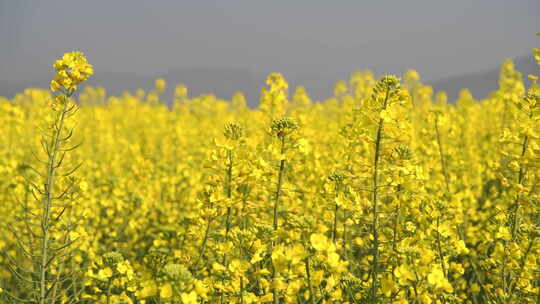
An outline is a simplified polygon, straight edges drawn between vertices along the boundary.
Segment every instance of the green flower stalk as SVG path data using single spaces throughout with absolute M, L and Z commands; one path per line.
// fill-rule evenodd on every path
M 76 301 L 79 295 L 75 290 L 76 278 L 74 273 L 66 270 L 77 237 L 73 235 L 73 223 L 66 219 L 76 187 L 74 178 L 70 176 L 80 165 L 70 168 L 66 168 L 66 155 L 79 145 L 70 146 L 73 130 L 69 125 L 72 118 L 78 112 L 78 107 L 71 99 L 79 84 L 87 80 L 93 73 L 93 69 L 82 52 L 75 51 L 66 54 L 54 64 L 56 74 L 50 85 L 51 90 L 55 95 L 51 104 L 51 118 L 46 128 L 52 133 L 42 135 L 41 144 L 47 160 L 37 159 L 45 165 L 45 171 L 34 169 L 42 179 L 39 183 L 30 182 L 32 189 L 32 193 L 38 205 L 36 213 L 24 207 L 24 217 L 26 231 L 22 233 L 12 231 L 19 243 L 20 248 L 26 258 L 31 261 L 31 267 L 26 268 L 19 264 L 15 264 L 9 267 L 22 282 L 31 285 L 30 295 L 32 299 L 21 299 L 9 293 L 9 297 L 16 302 L 47 304 L 57 303 L 61 298 L 65 298 L 72 302 Z
M 233 181 L 234 153 L 234 148 L 228 148 L 227 149 L 225 177 L 225 183 L 224 188 L 226 197 L 229 201 L 232 197 Z M 236 144 L 241 140 L 245 133 L 243 127 L 237 124 L 233 123 L 229 123 L 225 126 L 223 134 L 226 138 Z M 231 216 L 232 208 L 229 204 L 226 211 L 225 228 L 225 243 L 229 242 L 229 234 L 231 227 Z M 223 253 L 222 264 L 227 268 L 227 254 Z M 223 293 L 221 293 L 220 298 L 220 303 L 223 303 L 224 299 Z M 243 293 L 243 288 L 241 285 L 241 298 Z
M 278 207 L 279 207 L 282 190 L 286 161 L 284 155 L 286 151 L 286 141 L 292 133 L 296 132 L 298 128 L 297 122 L 289 118 L 280 118 L 282 119 L 277 119 L 272 122 L 271 127 L 272 134 L 277 137 L 280 143 L 280 150 L 281 158 L 278 171 L 277 181 L 277 185 L 274 196 L 273 215 L 273 229 L 275 233 L 278 229 Z M 274 304 L 279 304 L 279 299 L 277 290 L 273 288 L 273 300 Z M 272 277 L 274 281 L 276 278 L 276 274 L 275 267 L 272 267 Z M 272 242 L 272 249 L 274 245 L 274 242 Z
M 54 201 L 61 198 L 63 192 L 57 191 L 56 184 L 58 171 L 63 161 L 66 152 L 72 149 L 65 147 L 72 135 L 72 130 L 68 130 L 65 125 L 66 121 L 76 113 L 78 107 L 69 101 L 79 84 L 86 80 L 93 72 L 92 66 L 88 64 L 83 52 L 76 52 L 66 53 L 61 60 L 57 60 L 54 66 L 57 71 L 55 78 L 51 84 L 51 89 L 60 93 L 56 96 L 54 106 L 60 109 L 52 126 L 52 134 L 49 144 L 46 148 L 48 159 L 47 164 L 46 179 L 42 200 L 42 207 L 41 230 L 42 234 L 41 241 L 39 268 L 39 304 L 54 303 L 56 300 L 57 286 L 60 282 L 58 276 L 54 279 L 50 279 L 51 266 L 53 261 L 60 259 L 61 254 L 50 247 L 50 234 L 55 224 L 63 214 L 66 208 L 65 206 L 59 214 L 54 215 L 54 209 L 61 206 L 55 206 Z
M 380 244 L 379 239 L 379 183 L 380 175 L 381 153 L 384 141 L 384 126 L 385 120 L 382 114 L 387 110 L 390 102 L 394 102 L 396 98 L 399 98 L 400 85 L 398 77 L 393 76 L 385 76 L 378 81 L 373 90 L 373 100 L 377 112 L 381 113 L 379 120 L 377 124 L 376 135 L 374 145 L 374 153 L 372 169 L 372 211 L 373 215 L 372 226 L 373 243 L 372 248 L 372 254 L 373 258 L 371 272 L 371 277 L 370 300 L 376 302 L 379 285 L 378 280 L 380 270 L 379 251 Z
M 329 176 L 329 180 L 333 182 L 334 182 L 334 201 L 338 198 L 344 178 L 344 176 L 343 175 L 336 172 L 333 173 L 333 174 Z M 334 204 L 334 219 L 332 229 L 332 240 L 335 244 L 336 243 L 337 233 L 337 229 L 339 210 L 339 205 L 336 201 Z

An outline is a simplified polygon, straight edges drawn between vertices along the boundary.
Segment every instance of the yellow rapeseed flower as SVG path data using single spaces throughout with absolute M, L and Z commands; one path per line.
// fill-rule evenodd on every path
M 56 74 L 54 78 L 51 82 L 50 90 L 54 92 L 59 91 L 65 91 L 66 93 L 70 93 L 76 90 L 77 85 L 87 80 L 93 73 L 93 67 L 88 63 L 84 54 L 79 51 L 72 51 L 64 54 L 62 58 L 57 60 L 54 64 Z

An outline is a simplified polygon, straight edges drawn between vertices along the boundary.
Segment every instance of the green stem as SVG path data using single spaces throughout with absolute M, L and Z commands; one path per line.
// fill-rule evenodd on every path
M 395 280 L 395 276 L 394 271 L 397 266 L 398 259 L 399 257 L 397 249 L 397 244 L 399 236 L 399 234 L 398 227 L 401 215 L 401 204 L 399 198 L 399 194 L 401 190 L 401 185 L 398 185 L 397 188 L 398 202 L 396 206 L 394 223 L 393 227 L 392 248 L 393 253 L 394 257 L 394 265 L 392 265 L 392 276 L 393 280 Z
M 305 260 L 305 266 L 307 278 L 308 286 L 310 294 L 310 302 L 311 304 L 315 304 L 315 295 L 313 289 L 311 278 L 310 269 L 309 257 L 308 256 Z
M 196 271 L 196 268 L 201 261 L 205 251 L 208 239 L 210 229 L 212 220 L 213 219 L 209 218 L 207 224 L 207 226 L 205 230 L 205 234 L 201 246 L 199 254 L 199 256 L 196 262 L 193 266 L 193 271 Z
M 334 214 L 334 219 L 332 233 L 332 240 L 335 244 L 336 243 L 337 233 L 337 229 L 338 215 L 339 207 L 336 203 L 335 205 Z
M 226 195 L 229 200 L 232 196 L 232 176 L 233 164 L 232 151 L 228 149 L 227 153 L 227 157 L 228 161 L 226 175 Z M 230 223 L 231 207 L 229 206 L 227 207 L 226 222 L 226 229 L 225 238 L 226 242 L 228 240 L 228 236 L 230 229 Z
M 332 240 L 335 244 L 336 243 L 337 233 L 337 229 L 338 215 L 339 207 L 337 203 L 335 203 L 334 215 L 334 219 L 332 231 Z M 339 181 L 336 181 L 335 184 L 335 196 L 333 197 L 337 198 L 339 193 Z
M 276 233 L 278 229 L 278 205 L 279 205 L 282 188 L 283 179 L 285 164 L 285 159 L 280 159 L 280 165 L 278 175 L 278 181 L 276 190 L 275 195 L 273 213 L 273 228 Z M 272 289 L 273 297 L 273 304 L 279 304 L 278 292 L 275 287 Z M 280 136 L 281 142 L 281 155 L 283 155 L 285 151 L 285 136 Z M 275 283 L 276 275 L 275 267 L 272 262 L 272 275 L 273 283 Z M 271 252 L 273 251 L 274 241 L 272 241 L 271 248 Z
M 226 197 L 230 200 L 232 196 L 232 175 L 233 165 L 232 152 L 229 148 L 227 151 L 227 161 L 228 159 L 226 174 Z M 227 206 L 225 226 L 226 226 L 225 237 L 225 243 L 228 242 L 230 227 L 231 210 L 231 206 Z M 222 264 L 226 267 L 227 257 L 226 253 L 223 254 Z M 224 298 L 224 294 L 221 292 L 220 299 L 220 303 L 223 303 Z
M 522 257 L 520 263 L 520 267 L 516 277 L 510 285 L 511 300 L 513 298 L 514 292 L 517 285 L 522 274 L 523 274 L 526 262 L 529 255 L 533 247 L 535 239 L 535 237 L 533 237 L 530 241 L 525 253 Z
M 39 266 L 40 270 L 39 283 L 39 304 L 45 304 L 47 301 L 47 279 L 49 267 L 48 245 L 49 241 L 49 233 L 53 199 L 54 193 L 55 178 L 57 166 L 57 158 L 61 148 L 61 141 L 60 137 L 64 126 L 64 121 L 67 111 L 68 111 L 67 106 L 68 99 L 71 94 L 66 94 L 63 99 L 64 104 L 58 119 L 53 126 L 53 136 L 51 139 L 47 168 L 45 188 L 45 194 L 42 205 L 43 211 L 41 222 L 41 229 L 43 234 L 40 251 L 41 260 Z
M 440 222 L 440 216 L 438 216 L 436 221 L 437 229 L 437 249 L 441 265 L 444 276 L 447 277 L 447 273 L 444 261 L 444 257 L 442 251 L 440 236 L 439 228 Z
M 439 127 L 439 121 L 437 116 L 434 124 L 435 126 L 437 143 L 441 165 L 443 173 L 447 195 L 448 199 L 450 199 L 450 182 L 447 167 L 446 159 L 444 155 L 443 147 Z M 440 221 L 441 215 L 439 214 L 436 219 L 437 231 L 437 235 L 436 239 L 437 243 L 437 249 L 442 270 L 445 277 L 446 278 L 448 274 L 446 268 L 442 251 L 441 240 L 441 235 L 439 231 Z
M 112 286 L 111 284 L 112 278 L 109 278 L 107 287 L 107 291 L 106 298 L 107 304 L 110 304 L 111 296 Z
M 243 304 L 244 303 L 243 299 L 244 293 L 244 287 L 243 276 L 241 276 L 240 279 L 240 304 Z
M 512 213 L 512 221 L 511 226 L 512 240 L 515 240 L 519 224 L 519 220 L 518 215 L 520 204 L 520 197 L 519 193 L 516 197 L 514 204 L 514 209 Z M 520 164 L 518 176 L 518 184 L 522 184 L 524 180 L 525 174 L 525 169 L 523 165 L 523 161 L 527 150 L 529 138 L 528 135 L 525 135 L 523 141 L 522 146 L 522 150 L 520 156 Z
M 438 125 L 438 117 L 435 121 L 435 126 L 437 142 L 440 160 L 441 162 L 443 173 L 445 180 L 445 184 L 448 195 L 450 193 L 449 180 L 448 172 L 447 167 L 446 160 L 444 156 L 443 147 L 441 141 L 440 133 Z
M 373 214 L 372 230 L 373 236 L 373 249 L 372 247 L 373 255 L 372 278 L 370 293 L 371 301 L 376 302 L 378 285 L 379 259 L 379 246 L 378 223 L 379 219 L 378 214 L 378 190 L 379 168 L 380 156 L 382 145 L 384 123 L 384 119 L 380 118 L 378 123 L 377 134 L 375 142 L 375 150 L 373 170 L 373 190 L 372 204 Z M 386 109 L 390 88 L 387 89 L 382 110 Z
M 278 227 L 278 207 L 279 205 L 282 188 L 283 179 L 285 164 L 285 159 L 281 159 L 280 161 L 280 165 L 278 173 L 278 181 L 276 190 L 275 195 L 273 213 L 273 228 L 276 232 L 277 231 Z M 282 156 L 285 150 L 285 136 L 281 136 L 281 152 Z

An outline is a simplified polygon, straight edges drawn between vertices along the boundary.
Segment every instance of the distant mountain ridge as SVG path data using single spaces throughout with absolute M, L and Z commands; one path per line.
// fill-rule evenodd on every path
M 109 95 L 119 95 L 126 91 L 134 92 L 138 87 L 147 90 L 153 88 L 155 78 L 163 78 L 169 83 L 164 99 L 170 102 L 174 87 L 181 82 L 188 87 L 190 96 L 195 96 L 203 94 L 213 94 L 221 98 L 228 99 L 236 92 L 241 92 L 245 94 L 249 105 L 253 107 L 258 106 L 261 88 L 265 85 L 265 79 L 269 72 L 257 71 L 241 68 L 226 68 L 192 67 L 171 70 L 161 75 L 140 75 L 128 73 L 103 73 L 97 72 L 90 79 L 86 85 L 99 86 L 106 88 Z M 485 97 L 498 88 L 499 71 L 500 65 L 491 69 L 474 73 L 454 76 L 434 81 L 426 81 L 437 91 L 447 91 L 450 101 L 455 100 L 462 88 L 468 88 L 477 100 Z M 335 82 L 341 79 L 348 79 L 349 75 L 338 75 L 329 71 L 322 71 L 318 73 L 298 73 L 284 74 L 289 83 L 292 95 L 294 88 L 298 85 L 304 85 L 308 93 L 314 100 L 323 100 L 332 94 Z M 29 87 L 47 87 L 49 80 L 32 80 L 30 81 L 0 82 L 0 96 L 6 96 L 11 97 Z M 514 62 L 517 70 L 522 72 L 524 79 L 529 74 L 540 74 L 540 70 L 532 56 L 527 55 L 515 58 Z
M 426 83 L 433 87 L 437 91 L 446 91 L 451 102 L 458 97 L 460 89 L 468 88 L 476 99 L 481 99 L 488 96 L 492 92 L 498 89 L 499 85 L 499 79 L 500 65 L 489 70 L 466 74 L 450 77 Z M 516 70 L 522 73 L 522 76 L 525 82 L 529 74 L 535 74 L 540 76 L 540 68 L 534 60 L 533 55 L 525 55 L 513 59 Z

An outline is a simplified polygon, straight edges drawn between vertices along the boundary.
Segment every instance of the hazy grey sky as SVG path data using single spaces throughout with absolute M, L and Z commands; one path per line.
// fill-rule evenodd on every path
M 50 74 L 52 61 L 66 51 L 76 49 L 84 51 L 98 72 L 125 72 L 141 74 L 157 74 L 184 67 L 235 67 L 266 71 L 314 73 L 322 71 L 338 74 L 348 73 L 356 69 L 370 68 L 381 73 L 399 73 L 408 68 L 415 68 L 427 79 L 435 79 L 489 68 L 500 63 L 502 59 L 530 53 L 532 48 L 540 46 L 540 39 L 534 35 L 540 28 L 540 0 L 401 0 L 397 1 L 323 0 L 214 0 L 170 1 L 150 0 L 98 0 L 88 1 L 66 0 L 0 0 L 0 82 L 44 77 Z

